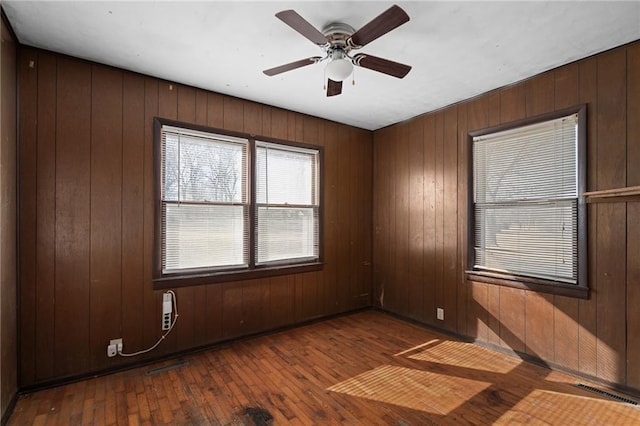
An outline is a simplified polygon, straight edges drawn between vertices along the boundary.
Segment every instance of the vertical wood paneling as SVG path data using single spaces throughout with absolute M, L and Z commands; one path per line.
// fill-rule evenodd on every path
M 626 266 L 626 206 L 621 203 L 603 203 L 598 206 L 597 221 L 597 277 L 598 281 L 597 322 L 598 343 L 597 348 L 597 374 L 600 378 L 621 384 L 626 376 L 625 360 L 626 346 L 625 328 L 620 325 L 625 323 Z M 597 127 L 598 146 L 597 151 L 598 158 L 597 171 L 599 189 L 617 188 L 626 186 L 626 103 L 619 100 L 626 98 L 626 50 L 616 50 L 598 58 L 597 65 L 598 96 Z
M 409 290 L 409 297 L 408 316 L 417 319 L 424 319 L 424 214 L 424 162 L 423 125 L 421 119 L 411 121 L 409 125 L 409 189 L 409 270 L 408 274 Z
M 554 361 L 554 314 L 553 295 L 530 292 L 525 292 L 525 330 L 526 342 L 525 352 L 546 361 Z
M 21 49 L 18 61 L 19 85 L 20 101 L 18 110 L 19 124 L 18 130 L 20 137 L 18 156 L 19 165 L 18 178 L 20 185 L 18 200 L 21 210 L 18 230 L 19 234 L 19 252 L 20 262 L 18 271 L 20 278 L 20 293 L 18 298 L 21 308 L 19 314 L 20 321 L 19 348 L 21 358 L 19 376 L 22 381 L 33 382 L 35 377 L 35 334 L 37 329 L 36 322 L 36 220 L 37 193 L 36 174 L 32 172 L 37 169 L 36 165 L 37 157 L 37 108 L 38 96 L 37 92 L 38 70 L 40 66 L 38 52 L 33 49 Z M 29 66 L 30 60 L 34 62 L 34 69 Z
M 222 325 L 224 338 L 232 338 L 241 335 L 243 322 L 242 315 L 242 306 L 243 286 L 243 282 L 222 283 L 222 303 L 221 307 L 222 313 Z
M 489 321 L 488 296 L 487 285 L 482 283 L 477 283 L 471 282 L 470 286 L 468 306 L 467 327 L 467 332 L 470 337 L 474 338 L 478 341 L 485 342 L 489 342 L 488 335 L 489 329 L 488 325 Z
M 242 132 L 244 127 L 244 102 L 238 99 L 225 96 L 223 100 L 223 128 L 229 130 Z
M 337 221 L 339 208 L 338 193 L 337 189 L 340 185 L 338 175 L 338 160 L 339 152 L 337 142 L 337 126 L 333 123 L 325 123 L 324 164 L 324 177 L 323 181 L 324 187 L 324 218 L 323 216 L 324 240 L 323 255 L 325 263 L 324 272 L 324 312 L 336 312 L 337 306 L 337 271 L 338 257 L 336 246 L 339 240 Z M 272 131 L 276 123 L 272 119 Z
M 244 102 L 243 109 L 244 114 L 243 119 L 244 132 L 255 135 L 262 135 L 262 109 L 261 105 L 250 102 Z
M 547 72 L 528 80 L 525 84 L 525 106 L 526 116 L 529 117 L 536 116 L 553 110 L 554 104 L 554 91 L 555 87 L 554 74 L 553 72 Z
M 18 222 L 16 213 L 19 206 L 17 190 L 19 182 L 18 154 L 18 108 L 16 97 L 19 90 L 17 76 L 18 65 L 17 44 L 10 29 L 3 17 L 0 26 L 1 45 L 0 50 L 0 112 L 1 116 L 0 141 L 0 184 L 2 197 L 0 207 L 0 329 L 0 414 L 5 421 L 13 409 L 13 403 L 19 388 L 18 375 L 19 358 L 17 349 L 19 340 L 18 332 L 19 314 L 17 303 L 18 297 Z
M 525 307 L 525 291 L 507 287 L 500 287 L 500 315 L 499 319 L 500 323 L 500 345 L 521 352 L 525 352 L 525 318 L 526 314 Z
M 576 299 L 560 296 L 555 296 L 553 304 L 554 310 L 554 329 L 553 333 L 554 337 L 554 362 L 567 368 L 573 371 L 579 371 L 579 336 L 580 332 L 579 319 L 579 303 Z
M 158 100 L 157 102 L 158 116 L 167 119 L 178 120 L 178 94 L 180 86 L 170 82 L 162 81 L 158 85 Z M 178 342 L 178 336 L 189 328 L 190 320 L 190 315 L 183 315 L 181 311 L 185 308 L 188 309 L 191 301 L 187 296 L 184 301 L 184 307 L 182 297 L 186 292 L 176 291 L 176 297 L 180 316 L 175 330 L 166 337 L 158 348 L 158 351 L 162 353 L 168 353 L 175 349 Z M 158 326 L 162 313 L 162 296 L 163 292 L 154 292 L 154 299 L 153 304 L 154 312 L 153 316 L 154 322 L 154 330 L 156 330 L 156 339 L 160 338 L 163 333 L 162 329 Z M 191 291 L 191 289 L 180 289 L 182 290 Z M 153 157 L 149 160 L 153 162 Z M 156 178 L 153 174 L 151 178 Z
M 436 313 L 436 288 L 437 284 L 436 277 L 436 186 L 436 139 L 435 134 L 436 128 L 434 115 L 430 114 L 422 119 L 423 123 L 424 163 L 424 204 L 425 206 L 423 224 L 424 222 L 424 255 L 423 259 L 424 269 L 424 297 L 423 306 L 424 312 L 423 317 L 426 322 L 431 324 L 435 323 Z
M 301 306 L 295 305 L 303 312 L 302 317 L 306 319 L 318 316 L 322 310 L 321 306 L 322 302 L 320 290 L 321 285 L 318 281 L 316 272 L 302 274 L 300 281 L 302 286 L 300 289 L 302 296 L 303 302 Z M 319 127 L 317 119 L 310 117 L 304 117 L 303 124 L 303 140 L 307 143 L 315 145 L 319 145 Z
M 223 95 L 208 92 L 207 95 L 207 125 L 216 128 L 222 128 L 224 125 L 224 99 Z
M 595 376 L 597 369 L 597 358 L 596 353 L 597 333 L 596 326 L 597 312 L 596 308 L 599 295 L 599 289 L 597 275 L 596 247 L 598 243 L 597 234 L 597 216 L 598 204 L 589 204 L 588 209 L 588 236 L 589 240 L 588 265 L 590 300 L 580 300 L 579 307 L 579 367 L 581 372 Z M 579 89 L 580 103 L 587 103 L 588 125 L 587 131 L 588 147 L 587 171 L 588 177 L 588 190 L 594 190 L 599 188 L 598 183 L 597 164 L 598 160 L 597 115 L 597 65 L 595 57 L 579 63 Z
M 243 281 L 242 287 L 241 300 L 242 307 L 241 316 L 241 322 L 242 326 L 240 330 L 241 334 L 251 334 L 261 330 L 262 328 L 261 320 L 262 316 L 262 280 L 250 280 L 246 281 Z
M 465 272 L 468 268 L 467 262 L 468 238 L 468 193 L 469 189 L 468 182 L 469 153 L 468 130 L 468 103 L 463 103 L 458 106 L 458 168 L 457 201 L 458 206 L 457 215 L 457 228 L 458 256 L 456 276 L 457 286 L 457 332 L 462 335 L 467 335 L 467 304 L 470 286 L 466 282 Z
M 144 300 L 144 295 L 148 288 L 144 280 L 144 267 L 143 256 L 139 255 L 144 252 L 144 201 L 143 197 L 144 189 L 144 78 L 126 72 L 123 77 L 122 144 L 122 299 L 122 335 L 123 341 L 132 342 L 144 342 L 144 309 L 140 309 L 140 301 Z M 126 348 L 127 352 L 135 348 Z
M 554 296 L 554 362 L 575 371 L 579 371 L 579 334 L 580 330 L 579 319 L 579 299 L 558 296 Z M 555 109 L 561 109 L 579 104 L 579 67 L 577 63 L 573 63 L 554 71 L 554 95 Z
M 191 347 L 195 344 L 196 314 L 195 308 L 196 304 L 195 292 L 197 287 L 190 286 L 176 289 L 176 294 L 177 298 L 180 302 L 179 313 L 179 323 L 176 324 L 175 334 L 177 349 L 185 349 Z M 183 122 L 196 123 L 196 90 L 191 87 L 180 85 L 176 85 L 174 91 L 177 97 L 177 112 L 176 119 Z
M 278 277 L 273 277 L 269 279 L 270 304 L 269 308 L 269 319 L 271 327 L 279 327 L 292 322 L 294 318 L 293 307 L 294 282 L 293 284 L 294 277 L 288 276 L 280 276 Z
M 525 87 L 524 83 L 519 83 L 500 90 L 500 123 L 506 123 L 518 120 L 524 118 L 526 115 L 526 106 Z
M 339 206 L 344 206 L 349 204 L 349 165 L 351 160 L 349 150 L 344 148 L 349 144 L 349 131 L 347 127 L 343 125 L 338 125 L 337 136 L 339 153 L 338 158 L 338 184 L 336 188 L 338 193 L 337 200 Z M 347 262 L 339 262 L 337 270 L 336 291 L 337 298 L 336 299 L 338 312 L 346 311 L 349 303 L 349 268 Z M 349 242 L 348 238 L 349 234 L 349 215 L 346 211 L 339 215 L 336 221 L 337 229 L 335 249 L 337 254 L 337 259 L 349 259 Z M 295 122 L 293 128 L 295 133 Z
M 444 116 L 444 129 L 443 140 L 444 144 L 443 155 L 443 248 L 443 307 L 445 311 L 444 328 L 455 332 L 457 323 L 457 300 L 458 296 L 457 289 L 457 221 L 458 207 L 457 203 L 458 171 L 458 162 L 457 151 L 458 147 L 457 136 L 458 112 L 456 106 L 446 109 Z
M 395 235 L 397 243 L 395 250 L 395 267 L 394 280 L 395 284 L 394 289 L 397 311 L 404 315 L 408 315 L 409 295 L 408 275 L 409 267 L 409 229 L 408 225 L 409 219 L 409 174 L 408 125 L 405 123 L 396 126 L 395 159 L 395 171 L 396 175 L 394 191 L 396 195 L 395 200 Z
M 35 332 L 35 380 L 44 380 L 54 375 L 54 360 L 51 354 L 54 350 L 55 300 L 55 284 L 53 278 L 55 274 L 56 217 L 55 187 L 56 183 L 56 97 L 57 59 L 52 55 L 41 53 L 38 58 L 37 153 L 36 173 L 37 197 L 33 213 L 37 212 L 36 229 L 37 240 L 35 257 L 36 269 L 37 296 L 35 314 L 40 325 Z
M 358 197 L 360 190 L 359 174 L 360 172 L 360 163 L 357 159 L 362 158 L 360 150 L 358 146 L 358 132 L 355 128 L 350 130 L 350 140 L 349 147 L 351 162 L 349 182 L 349 199 L 354 201 L 354 208 L 349 211 L 349 227 L 348 231 L 349 239 L 349 264 L 354 265 L 349 270 L 349 281 L 350 289 L 348 309 L 359 307 L 363 292 L 360 289 L 359 284 L 361 280 L 360 255 L 360 244 L 362 237 L 360 230 L 361 224 L 359 218 L 360 209 L 357 207 Z
M 496 338 L 493 340 L 497 342 L 498 332 L 491 330 L 489 326 L 488 307 L 488 291 L 486 285 L 472 282 L 469 285 L 467 307 L 467 335 L 481 341 L 489 342 L 489 332 Z M 469 131 L 479 130 L 488 126 L 490 109 L 489 104 L 490 96 L 483 96 L 470 102 L 467 111 L 467 124 Z M 472 167 L 470 158 L 468 162 L 468 167 Z M 464 254 L 466 260 L 467 253 Z
M 386 265 L 383 284 L 384 298 L 384 307 L 394 312 L 397 310 L 397 303 L 395 279 L 396 255 L 396 250 L 397 242 L 395 237 L 396 231 L 396 201 L 395 182 L 397 174 L 395 160 L 395 151 L 396 131 L 395 126 L 386 131 L 384 136 L 385 138 L 385 161 L 387 164 L 387 172 L 386 176 L 387 182 L 385 191 L 387 206 L 387 220 L 386 243 L 385 247 L 386 253 Z
M 361 173 L 359 178 L 358 199 L 357 204 L 360 208 L 358 218 L 358 222 L 360 225 L 360 265 L 362 272 L 359 279 L 360 283 L 360 294 L 368 294 L 367 298 L 361 298 L 360 302 L 362 306 L 370 306 L 372 303 L 372 265 L 373 213 L 373 192 L 372 188 L 373 178 L 373 156 L 372 137 L 371 132 L 362 130 L 359 132 L 360 160 Z
M 134 350 L 141 350 L 152 346 L 159 337 L 159 328 L 160 314 L 158 310 L 158 305 L 160 298 L 155 292 L 150 291 L 153 267 L 154 217 L 154 153 L 153 118 L 159 114 L 158 105 L 160 84 L 158 80 L 145 77 L 144 86 L 144 150 L 143 159 L 144 163 L 143 190 L 144 195 L 143 240 L 143 272 L 145 291 L 143 295 L 142 305 L 144 309 L 144 316 L 143 341 L 134 346 Z
M 91 130 L 90 126 L 91 112 L 91 66 L 86 63 L 59 57 L 57 66 L 56 129 L 56 200 L 55 293 L 55 324 L 54 357 L 55 375 L 63 376 L 89 370 L 90 323 L 90 216 Z
M 555 109 L 561 109 L 570 107 L 579 104 L 579 63 L 573 63 L 557 69 L 554 72 L 554 97 Z
M 121 221 L 122 203 L 122 131 L 123 79 L 121 71 L 100 66 L 91 66 L 91 144 L 90 233 L 90 333 L 91 339 L 90 368 L 94 370 L 104 366 L 105 336 L 120 337 L 121 323 L 121 316 L 113 314 L 122 307 L 121 273 L 122 267 L 122 225 Z
M 435 251 L 435 263 L 434 267 L 435 275 L 435 291 L 434 296 L 436 308 L 444 308 L 444 214 L 444 130 L 444 112 L 440 111 L 435 114 Z M 435 312 L 430 315 L 436 316 Z M 437 320 L 438 325 L 442 324 Z
M 640 352 L 640 301 L 640 259 L 638 255 L 640 250 L 640 203 L 636 202 L 627 204 L 627 316 L 626 320 L 627 328 L 627 374 L 626 381 L 627 385 L 636 389 L 640 388 L 640 363 L 633 361 Z M 633 186 L 640 185 L 640 138 L 640 77 L 640 45 L 636 44 L 628 49 L 627 56 L 627 186 Z
M 554 361 L 554 316 L 553 295 L 525 292 L 525 351 L 545 361 Z M 528 80 L 525 84 L 526 115 L 530 117 L 539 115 L 554 109 L 554 101 L 555 81 L 553 72 L 548 72 Z

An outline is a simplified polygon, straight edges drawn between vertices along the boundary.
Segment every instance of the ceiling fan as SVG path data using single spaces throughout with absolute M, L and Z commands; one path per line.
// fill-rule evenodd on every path
M 325 70 L 328 80 L 326 91 L 326 96 L 334 96 L 342 93 L 342 81 L 352 74 L 354 65 L 396 77 L 401 79 L 411 70 L 411 66 L 363 53 L 352 54 L 353 50 L 359 49 L 376 39 L 405 23 L 410 19 L 406 12 L 397 5 L 393 5 L 357 31 L 347 24 L 336 22 L 328 24 L 321 32 L 314 27 L 294 10 L 286 10 L 275 14 L 278 18 L 322 49 L 324 56 L 314 56 L 262 71 L 268 76 L 273 76 L 281 73 L 328 60 Z

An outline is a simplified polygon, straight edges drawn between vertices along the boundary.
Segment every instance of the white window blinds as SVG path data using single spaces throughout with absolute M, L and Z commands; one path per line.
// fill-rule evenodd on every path
M 578 225 L 577 212 L 578 202 L 577 151 L 578 131 L 577 114 L 501 132 L 473 137 L 474 225 L 474 268 L 572 283 L 577 283 L 578 265 Z
M 220 269 L 248 265 L 248 223 L 247 140 L 164 125 L 161 130 L 162 180 L 161 186 L 162 244 L 162 273 L 168 273 L 185 270 Z
M 256 146 L 256 196 L 257 210 L 255 231 L 256 265 L 281 262 L 317 260 L 319 256 L 319 184 L 318 180 L 319 154 L 318 150 L 301 148 L 257 141 Z

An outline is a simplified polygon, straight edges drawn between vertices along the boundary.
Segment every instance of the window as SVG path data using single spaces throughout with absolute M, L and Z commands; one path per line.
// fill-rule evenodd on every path
M 256 265 L 275 263 L 292 259 L 313 260 L 318 258 L 319 211 L 318 184 L 318 151 L 264 142 L 256 142 L 256 195 L 257 205 L 256 226 Z
M 156 252 L 154 281 L 157 287 L 196 284 L 294 272 L 286 268 L 318 268 L 320 261 L 320 150 L 315 147 L 300 146 L 272 141 L 257 141 L 247 135 L 230 135 L 214 130 L 156 118 L 155 127 L 156 149 L 156 194 L 158 205 L 156 216 Z
M 473 176 L 472 231 L 473 251 L 470 255 L 475 280 L 483 277 L 500 284 L 520 286 L 547 292 L 586 297 L 586 209 L 581 194 L 585 189 L 585 110 L 581 108 L 545 117 L 476 133 L 472 137 Z

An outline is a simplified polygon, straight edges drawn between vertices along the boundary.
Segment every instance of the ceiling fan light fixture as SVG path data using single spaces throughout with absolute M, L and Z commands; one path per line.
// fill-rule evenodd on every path
M 352 73 L 353 69 L 353 65 L 349 59 L 342 58 L 340 59 L 335 59 L 328 63 L 325 69 L 326 74 L 331 80 L 338 81 L 342 81 L 346 79 Z

